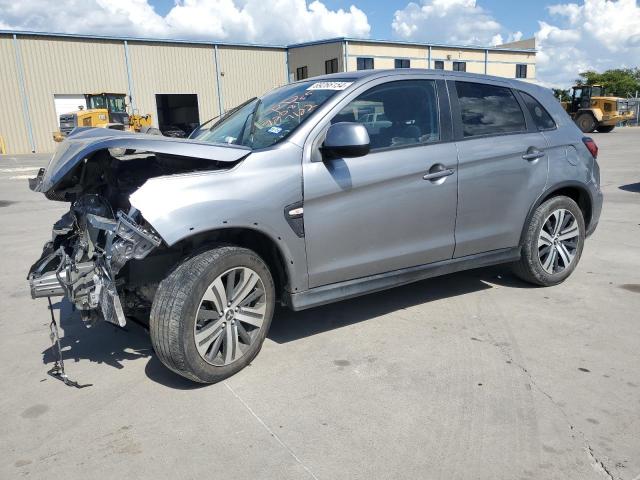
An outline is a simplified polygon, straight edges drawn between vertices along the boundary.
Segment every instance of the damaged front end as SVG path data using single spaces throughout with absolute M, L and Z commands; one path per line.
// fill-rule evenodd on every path
M 163 241 L 147 226 L 142 226 L 135 221 L 140 214 L 132 208 L 126 215 L 122 210 L 115 214 L 103 198 L 97 195 L 84 195 L 74 202 L 70 210 L 53 226 L 53 239 L 44 246 L 42 257 L 32 267 L 28 276 L 32 298 L 38 298 L 65 295 L 81 313 L 83 320 L 89 324 L 101 319 L 123 327 L 127 322 L 117 289 L 116 280 L 121 268 L 131 259 L 142 260 Z
M 136 317 L 142 311 L 148 315 L 158 283 L 173 261 L 172 252 L 153 228 L 131 204 L 129 197 L 153 177 L 231 168 L 250 153 L 247 149 L 195 143 L 188 141 L 148 135 L 136 135 L 102 129 L 92 129 L 70 135 L 60 146 L 46 169 L 41 169 L 36 178 L 29 180 L 30 188 L 45 195 L 49 200 L 71 202 L 70 210 L 54 225 L 51 240 L 45 244 L 41 257 L 30 269 L 28 277 L 32 298 L 64 296 L 80 311 L 83 319 L 89 324 L 101 319 L 123 327 L 128 316 Z

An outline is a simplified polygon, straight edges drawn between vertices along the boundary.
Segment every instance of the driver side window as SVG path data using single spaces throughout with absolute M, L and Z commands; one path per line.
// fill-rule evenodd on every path
M 353 122 L 362 123 L 366 128 L 369 134 L 372 150 L 422 144 L 435 142 L 440 140 L 440 131 L 436 87 L 435 80 L 401 80 L 378 85 L 365 92 L 352 101 L 333 118 L 331 123 L 346 122 Z

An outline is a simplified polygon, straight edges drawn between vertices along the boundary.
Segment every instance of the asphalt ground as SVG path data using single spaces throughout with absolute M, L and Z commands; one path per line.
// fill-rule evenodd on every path
M 31 301 L 25 277 L 28 267 L 37 258 L 53 224 L 68 207 L 28 191 L 26 179 L 47 163 L 48 156 L 0 156 L 0 422 L 0 479 L 16 478 L 327 479 L 639 479 L 640 467 L 640 129 L 627 128 L 593 136 L 599 146 L 605 204 L 598 230 L 587 242 L 579 267 L 568 281 L 553 288 L 533 288 L 515 279 L 506 265 L 450 275 L 300 313 L 279 309 L 263 349 L 253 364 L 227 381 L 211 386 L 197 386 L 166 370 L 154 356 L 146 330 L 129 323 L 126 332 L 104 323 L 87 330 L 65 303 L 56 302 L 56 313 L 61 315 L 65 364 L 72 379 L 94 385 L 83 389 L 69 388 L 46 374 L 54 359 L 50 347 L 46 299 Z

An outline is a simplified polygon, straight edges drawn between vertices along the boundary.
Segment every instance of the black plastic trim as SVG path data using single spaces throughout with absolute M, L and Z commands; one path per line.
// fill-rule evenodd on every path
M 287 222 L 296 235 L 302 239 L 305 235 L 303 214 L 295 215 L 290 215 L 289 212 L 294 209 L 303 208 L 303 201 L 299 201 L 289 205 L 285 206 L 284 211 L 284 215 Z
M 286 302 L 293 310 L 298 311 L 387 289 L 415 282 L 420 280 L 469 269 L 516 261 L 520 258 L 520 247 L 503 249 L 412 267 L 394 271 L 313 288 L 299 293 L 289 293 Z

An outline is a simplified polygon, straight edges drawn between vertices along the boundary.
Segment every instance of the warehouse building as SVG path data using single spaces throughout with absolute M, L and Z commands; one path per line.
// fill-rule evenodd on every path
M 438 68 L 490 74 L 507 77 L 535 78 L 535 49 L 532 41 L 492 48 L 418 44 L 349 39 L 344 38 L 286 46 L 240 44 L 169 40 L 120 38 L 24 32 L 0 31 L 0 136 L 7 154 L 54 151 L 53 132 L 59 129 L 59 116 L 85 106 L 84 94 L 105 92 L 127 94 L 130 110 L 142 114 L 150 114 L 155 127 L 177 125 L 184 130 L 210 119 L 250 98 L 291 81 L 327 73 L 373 68 Z
M 513 78 L 535 80 L 535 39 L 529 39 L 502 45 L 498 47 L 484 47 L 429 44 L 340 38 L 292 45 L 288 47 L 290 80 L 300 80 L 304 78 L 330 73 L 368 69 L 421 68 L 464 71 Z

